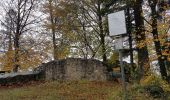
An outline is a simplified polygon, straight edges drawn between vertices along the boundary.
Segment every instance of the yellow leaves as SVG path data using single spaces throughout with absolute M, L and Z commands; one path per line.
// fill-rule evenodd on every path
M 166 82 L 162 80 L 160 83 L 162 88 L 163 88 L 163 90 L 167 92 L 170 91 L 170 87 L 169 83 Z
M 1 58 L 0 63 L 1 61 L 3 68 L 2 66 L 2 70 L 7 71 L 9 70 L 10 72 L 12 70 L 14 62 L 13 59 L 14 55 L 14 51 L 8 51 L 4 54 L 6 55 L 1 56 Z
M 170 57 L 168 57 L 167 60 L 170 61 Z
M 67 46 L 61 46 L 59 49 L 58 47 L 56 51 L 57 51 L 56 57 L 57 56 L 58 59 L 65 59 L 69 53 L 69 47 Z
M 142 48 L 146 46 L 147 42 L 148 42 L 150 41 L 142 40 L 140 41 L 138 41 L 136 45 L 137 48 Z
M 154 75 L 150 75 L 148 76 L 147 76 L 140 81 L 140 82 L 142 85 L 146 85 L 151 84 L 156 77 Z
M 34 54 L 34 52 L 29 51 L 29 52 L 28 56 L 27 54 L 24 54 L 20 56 L 20 60 L 19 64 L 21 65 L 20 69 L 28 69 L 30 67 L 35 67 L 39 65 L 42 61 L 41 62 L 41 58 L 39 54 Z
M 163 50 L 162 53 L 163 56 L 169 56 L 170 54 L 169 55 L 169 50 Z
M 158 30 L 160 30 L 164 29 L 164 30 L 168 28 L 170 26 L 166 23 L 158 23 L 158 28 L 157 26 Z
M 27 68 L 32 67 L 33 68 L 38 66 L 38 65 L 42 63 L 41 55 L 37 52 L 36 52 L 33 50 L 28 50 L 28 53 L 24 53 L 20 54 L 19 63 L 19 65 L 22 67 L 19 69 L 29 69 Z
M 150 76 L 146 76 L 146 77 L 142 79 L 140 83 L 145 86 L 153 84 L 151 85 L 158 85 L 162 87 L 164 91 L 170 91 L 170 87 L 169 83 L 164 80 L 162 80 L 159 76 L 149 75 Z
M 37 67 L 38 65 L 42 63 L 42 61 L 41 54 L 37 52 L 36 53 L 35 51 L 31 49 L 26 52 L 20 52 L 19 55 L 19 62 L 15 62 L 20 65 L 20 68 L 21 70 L 26 69 L 26 70 L 31 67 L 34 68 L 32 67 Z M 15 63 L 14 60 L 14 53 L 15 55 L 14 51 L 7 51 L 5 54 L 0 57 L 1 58 L 0 62 L 2 66 L 2 70 L 7 71 L 9 71 L 10 70 L 11 72 Z
M 118 62 L 119 58 L 119 53 L 115 51 L 113 51 L 111 56 L 109 60 L 108 61 L 109 64 L 115 64 L 117 60 Z
M 45 28 L 49 31 L 52 31 L 49 33 L 55 33 L 57 40 L 56 38 L 56 43 L 57 47 L 55 51 L 52 49 L 54 49 L 52 45 L 49 50 L 54 51 L 53 56 L 59 59 L 63 59 L 69 54 L 69 50 L 70 46 L 67 44 L 71 44 L 71 42 L 78 40 L 74 38 L 76 38 L 74 30 L 75 30 L 75 25 L 74 27 L 73 22 L 75 19 L 75 15 L 77 14 L 73 14 L 73 11 L 78 10 L 74 8 L 76 7 L 75 4 L 73 2 L 66 0 L 47 0 L 43 8 L 44 8 L 44 12 L 47 16 L 46 20 L 44 24 Z M 67 42 L 69 41 L 70 43 Z

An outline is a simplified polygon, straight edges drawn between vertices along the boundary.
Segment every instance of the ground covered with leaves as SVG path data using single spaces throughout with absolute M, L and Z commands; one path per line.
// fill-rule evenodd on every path
M 122 100 L 122 92 L 121 85 L 120 83 L 110 82 L 98 82 L 78 81 L 61 82 L 55 81 L 47 82 L 41 81 L 37 81 L 35 82 L 31 82 L 23 84 L 22 82 L 21 84 L 19 83 L 14 85 L 10 84 L 5 86 L 0 86 L 0 91 L 1 89 L 0 95 L 0 99 L 3 100 Z M 155 100 L 152 98 L 144 92 L 140 92 L 138 87 L 135 87 L 135 88 L 129 85 L 128 86 L 128 100 L 143 100 L 147 98 L 147 100 Z

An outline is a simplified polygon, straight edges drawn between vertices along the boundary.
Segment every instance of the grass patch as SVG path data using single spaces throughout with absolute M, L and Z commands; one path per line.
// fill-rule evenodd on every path
M 97 82 L 79 81 L 72 81 L 62 82 L 54 81 L 50 81 L 48 82 L 44 82 L 40 84 L 39 83 L 37 84 L 35 83 L 30 85 L 26 85 L 19 87 L 13 87 L 1 88 L 0 96 L 1 100 L 121 100 L 122 93 L 121 92 L 121 85 L 117 83 L 109 82 Z M 142 99 L 132 99 L 139 93 L 132 91 L 128 92 L 131 93 L 129 97 L 129 100 L 144 100 Z M 140 96 L 144 98 L 146 97 L 148 98 L 148 96 L 146 96 L 141 93 L 140 92 Z M 152 100 L 151 99 L 147 99 L 150 100 Z M 134 94 L 136 95 L 131 95 Z

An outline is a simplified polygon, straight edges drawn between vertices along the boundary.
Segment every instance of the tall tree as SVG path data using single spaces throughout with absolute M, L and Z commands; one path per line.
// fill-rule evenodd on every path
M 135 29 L 136 33 L 135 31 L 137 45 L 138 59 L 138 64 L 139 68 L 140 80 L 143 77 L 144 73 L 144 69 L 145 67 L 149 68 L 150 65 L 149 60 L 147 46 L 145 41 L 146 37 L 145 36 L 144 21 L 143 13 L 142 8 L 142 4 L 143 0 L 136 0 L 134 3 L 134 13 L 135 25 Z
M 2 23 L 1 23 L 4 29 L 2 31 L 3 35 L 5 35 L 7 37 L 4 41 L 7 46 L 7 50 L 4 50 L 5 54 L 4 56 L 5 60 L 3 63 L 4 67 L 3 65 L 3 69 L 8 70 L 10 70 L 13 65 L 12 61 L 13 63 L 13 42 L 12 44 L 13 36 L 12 31 L 14 27 L 14 23 L 11 18 L 13 18 L 16 14 L 13 9 L 9 9 L 9 10 L 6 15 L 4 21 L 6 24 Z M 6 49 L 5 47 L 4 49 Z M 5 42 L 6 41 L 8 42 Z
M 161 44 L 159 40 L 158 26 L 157 23 L 158 25 L 157 19 L 158 21 L 158 13 L 156 9 L 158 2 L 157 0 L 148 0 L 149 2 L 149 3 L 151 10 L 152 24 L 152 32 L 154 40 L 154 41 L 156 52 L 158 58 L 158 62 L 160 67 L 160 72 L 163 79 L 166 79 L 167 77 L 167 72 L 165 64 L 165 58 L 162 54 L 161 48 Z
M 47 15 L 44 25 L 47 30 L 51 32 L 50 33 L 49 35 L 52 35 L 52 45 L 53 57 L 55 60 L 59 59 L 63 59 L 67 57 L 70 50 L 70 47 L 72 43 L 74 40 L 73 23 L 74 16 L 71 16 L 74 14 L 71 14 L 73 9 L 71 5 L 75 5 L 71 2 L 73 1 L 54 0 L 46 0 L 43 7 L 43 12 L 46 16 Z
M 53 50 L 53 57 L 56 61 L 58 59 L 57 55 L 57 51 L 56 38 L 56 29 L 57 19 L 55 15 L 56 13 L 56 7 L 58 2 L 55 0 L 47 0 L 47 3 L 45 5 L 45 9 L 46 11 L 44 12 L 48 13 L 49 17 L 50 25 L 52 36 Z
M 51 30 L 55 30 L 55 35 L 58 36 L 58 34 L 63 34 L 60 38 L 61 39 L 67 39 L 63 37 L 62 37 L 63 35 L 68 33 L 73 35 L 74 33 L 74 43 L 70 41 L 70 45 L 73 50 L 74 51 L 80 56 L 78 57 L 91 58 L 95 58 L 102 59 L 106 63 L 107 59 L 108 49 L 106 41 L 106 35 L 108 34 L 107 23 L 107 14 L 111 12 L 112 12 L 114 7 L 117 7 L 117 3 L 115 1 L 111 0 L 106 0 L 108 1 L 102 0 L 87 0 L 81 1 L 83 0 L 76 0 L 78 1 L 72 0 L 68 1 L 58 0 L 56 6 L 54 1 L 53 0 L 49 0 L 52 2 L 52 6 L 48 3 L 45 4 L 46 13 L 48 13 L 48 17 L 48 22 L 46 23 L 47 27 Z M 53 19 L 55 20 L 59 20 L 59 22 L 55 23 L 52 25 L 51 20 L 49 20 L 51 18 L 50 15 L 50 8 L 54 8 L 51 12 L 53 11 Z M 57 51 L 60 47 L 59 45 L 56 41 L 57 47 Z M 75 52 L 74 55 L 76 58 L 75 54 Z
M 94 55 L 92 56 L 95 56 L 100 53 L 101 57 L 104 63 L 105 62 L 106 64 L 107 60 L 107 52 L 108 48 L 107 50 L 106 36 L 108 35 L 107 20 L 106 21 L 107 17 L 107 14 L 114 11 L 113 10 L 113 9 L 115 5 L 117 0 L 116 1 L 110 0 L 104 1 L 106 0 L 93 0 L 95 1 L 91 0 L 89 1 L 87 0 L 83 1 L 82 0 L 82 4 L 84 8 L 82 9 L 84 9 L 86 14 L 84 16 L 86 19 L 87 25 L 85 26 L 90 26 L 86 29 L 91 28 L 93 29 L 93 33 L 97 38 L 98 44 L 97 48 L 92 50 Z
M 37 18 L 35 18 L 34 14 L 32 13 L 34 13 L 37 6 L 37 2 L 39 1 L 36 0 L 8 0 L 10 1 L 6 1 L 2 2 L 7 4 L 1 5 L 3 6 L 3 10 L 6 11 L 6 13 L 10 15 L 8 15 L 9 17 L 12 24 L 13 22 L 13 26 L 11 30 L 13 34 L 14 54 L 14 61 L 13 59 L 14 63 L 13 70 L 15 72 L 17 72 L 19 67 L 20 67 L 19 62 L 19 57 L 20 53 L 19 55 L 20 49 L 20 39 L 22 34 L 23 36 L 23 33 L 26 33 L 31 30 L 31 27 L 34 23 L 34 26 L 37 22 Z M 13 13 L 14 14 L 11 14 L 7 13 L 9 10 L 7 9 L 12 9 Z M 6 22 L 2 21 L 3 24 L 7 26 L 6 24 L 7 24 Z

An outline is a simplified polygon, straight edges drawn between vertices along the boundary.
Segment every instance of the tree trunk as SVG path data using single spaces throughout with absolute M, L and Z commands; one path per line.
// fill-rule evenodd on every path
M 56 38 L 56 34 L 55 23 L 56 25 L 55 21 L 55 17 L 54 16 L 52 2 L 54 2 L 50 0 L 49 3 L 50 6 L 49 7 L 50 13 L 49 11 L 51 24 L 52 28 L 51 26 L 52 36 L 53 50 L 53 56 L 54 60 L 57 60 L 58 59 L 57 52 Z
M 103 21 L 102 20 L 101 9 L 101 5 L 100 0 L 98 0 L 98 12 L 97 10 L 98 14 L 98 20 L 99 30 L 101 42 L 102 50 L 102 58 L 104 63 L 108 62 L 107 61 L 106 51 L 105 42 L 105 35 L 103 29 L 103 24 L 102 26 Z
M 14 59 L 14 65 L 13 72 L 18 72 L 18 68 L 20 67 L 19 62 L 19 46 L 20 48 L 19 43 L 19 33 L 17 33 L 15 34 L 14 43 L 14 48 L 15 52 Z
M 158 13 L 157 15 L 156 7 L 157 1 L 153 0 L 151 0 L 149 1 L 151 9 L 152 23 L 152 32 L 154 40 L 155 47 L 157 56 L 158 58 L 158 62 L 160 67 L 160 71 L 162 78 L 162 79 L 166 79 L 167 77 L 167 72 L 165 64 L 165 58 L 162 54 L 161 50 L 161 46 L 158 35 L 157 23 L 157 19 Z
M 8 34 L 8 40 L 9 38 L 8 45 L 8 51 L 12 51 L 12 34 L 10 33 L 12 33 L 10 29 L 9 28 L 10 32 Z
M 132 29 L 133 31 L 132 26 L 131 15 L 130 11 L 130 7 L 129 6 L 126 10 L 126 14 L 127 18 L 126 16 L 126 21 L 127 25 L 126 23 L 127 28 L 127 32 L 128 36 L 129 40 L 128 38 L 129 43 L 129 47 L 130 61 L 130 68 L 131 78 L 133 79 L 132 73 L 136 72 L 135 71 L 134 61 L 133 52 L 133 46 L 132 41 L 133 43 L 132 33 Z
M 52 39 L 53 43 L 53 54 L 54 60 L 57 60 L 58 59 L 57 54 L 57 48 L 56 41 L 55 30 L 52 29 L 52 37 L 53 41 Z
M 134 15 L 136 27 L 135 26 L 136 34 L 136 40 L 138 45 L 139 43 L 139 45 L 144 42 L 145 42 L 145 37 L 146 39 L 145 35 L 144 26 L 144 22 L 142 14 L 142 0 L 136 0 L 136 2 L 134 6 Z M 140 74 L 139 80 L 143 77 L 145 72 L 144 68 L 146 68 L 146 69 L 150 67 L 149 59 L 148 54 L 147 45 L 148 44 L 144 43 L 144 46 L 140 48 L 137 48 L 138 54 L 138 58 L 139 72 L 139 76 Z
M 20 25 L 21 17 L 20 13 L 21 14 L 20 12 L 21 10 L 20 6 L 20 2 L 18 2 L 17 9 L 18 9 L 16 23 L 16 28 L 14 40 L 14 48 L 15 52 L 14 57 L 14 65 L 13 72 L 18 72 L 18 68 L 20 67 L 19 62 L 19 49 L 20 47 L 19 42 L 21 31 L 20 33 L 21 23 Z

